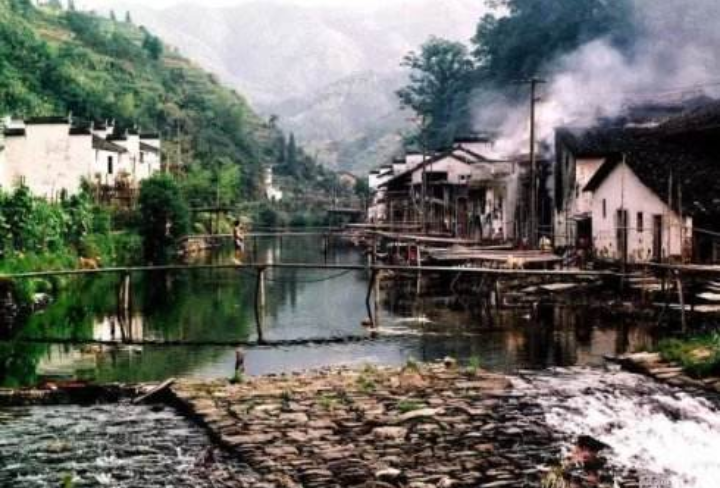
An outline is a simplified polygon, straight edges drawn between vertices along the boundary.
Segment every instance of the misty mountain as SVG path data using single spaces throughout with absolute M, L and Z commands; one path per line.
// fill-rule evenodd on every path
M 407 116 L 401 113 L 394 92 L 403 84 L 404 74 L 399 65 L 404 55 L 418 47 L 432 35 L 457 40 L 468 40 L 485 8 L 480 0 L 408 0 L 403 2 L 389 2 L 385 8 L 371 10 L 358 7 L 306 7 L 271 1 L 259 1 L 226 8 L 208 8 L 196 5 L 186 5 L 160 10 L 130 6 L 134 21 L 145 25 L 200 64 L 249 97 L 252 104 L 262 113 L 279 115 L 282 128 L 295 132 L 299 141 L 329 166 L 344 169 L 366 169 L 396 151 L 400 140 L 398 133 L 407 126 Z M 371 158 L 360 157 L 359 150 L 374 154 Z

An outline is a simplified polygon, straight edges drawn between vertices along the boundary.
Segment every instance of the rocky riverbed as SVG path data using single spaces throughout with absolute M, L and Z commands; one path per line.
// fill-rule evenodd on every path
M 585 438 L 569 459 L 563 453 L 563 443 L 547 423 L 541 406 L 529 396 L 514 390 L 507 377 L 474 370 L 462 370 L 451 364 L 423 366 L 411 364 L 401 370 L 367 367 L 362 370 L 333 369 L 301 374 L 245 379 L 234 384 L 181 382 L 173 385 L 171 394 L 179 405 L 208 428 L 213 437 L 255 471 L 254 477 L 243 480 L 244 486 L 256 488 L 395 487 L 416 488 L 562 486 L 572 487 L 613 486 L 613 480 L 596 451 L 604 446 Z M 621 482 L 617 486 L 638 486 L 634 481 Z

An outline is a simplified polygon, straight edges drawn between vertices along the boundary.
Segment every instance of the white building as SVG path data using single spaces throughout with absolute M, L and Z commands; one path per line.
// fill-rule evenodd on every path
M 282 200 L 283 196 L 283 192 L 278 188 L 274 184 L 274 173 L 272 167 L 269 166 L 264 168 L 264 175 L 263 182 L 265 191 L 265 195 L 268 200 L 272 202 L 278 202 Z
M 69 118 L 48 117 L 31 119 L 21 125 L 16 123 L 4 130 L 5 145 L 1 187 L 10 188 L 23 183 L 36 195 L 50 199 L 56 199 L 64 193 L 73 194 L 78 192 L 83 178 L 89 175 L 92 165 L 92 135 L 89 130 L 72 128 Z
M 654 261 L 679 260 L 692 254 L 693 221 L 691 217 L 683 217 L 638 177 L 629 164 L 616 157 L 606 161 L 585 188 L 586 193 L 591 193 L 592 242 L 596 257 L 603 259 L 622 261 L 633 263 Z
M 54 200 L 65 194 L 79 193 L 83 180 L 100 185 L 115 185 L 122 182 L 133 186 L 160 170 L 160 138 L 152 134 L 143 140 L 135 131 L 121 137 L 113 136 L 114 128 L 112 124 L 98 124 L 87 128 L 74 126 L 70 117 L 43 117 L 22 121 L 5 119 L 3 126 L 3 149 L 0 155 L 0 186 L 6 189 L 25 184 L 34 195 Z
M 689 261 L 692 257 L 704 261 L 719 261 L 720 257 L 717 235 L 720 225 L 720 169 L 717 163 L 716 137 L 720 131 L 712 132 L 708 125 L 692 124 L 692 119 L 682 117 L 682 124 L 653 127 L 648 128 L 623 126 L 577 130 L 560 130 L 557 135 L 556 192 L 556 215 L 555 219 L 556 245 L 590 247 L 598 259 L 636 263 L 655 261 Z
M 434 155 L 418 165 L 412 165 L 404 172 L 394 175 L 379 185 L 383 192 L 386 208 L 385 219 L 394 223 L 418 222 L 421 217 L 423 177 L 426 181 L 427 195 L 426 221 L 431 230 L 448 232 L 453 235 L 471 237 L 477 239 L 511 240 L 519 237 L 523 230 L 521 206 L 524 202 L 523 197 L 524 192 L 523 179 L 526 174 L 527 163 L 522 160 L 498 160 L 482 156 L 478 151 L 491 149 L 490 143 L 474 139 L 470 142 L 460 141 L 450 150 Z

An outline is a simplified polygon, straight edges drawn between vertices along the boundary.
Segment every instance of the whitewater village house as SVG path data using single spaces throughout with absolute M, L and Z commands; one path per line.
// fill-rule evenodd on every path
M 540 234 L 550 236 L 557 252 L 581 249 L 601 260 L 630 263 L 662 262 L 720 263 L 720 142 L 720 102 L 702 99 L 667 106 L 629 107 L 627 113 L 615 119 L 601 121 L 593 127 L 560 127 L 555 130 L 555 153 L 551 163 L 541 158 L 538 165 L 540 194 L 538 205 Z M 486 156 L 493 153 L 491 139 L 470 138 L 458 141 L 448 150 L 427 156 L 410 154 L 370 173 L 368 182 L 374 196 L 367 215 L 372 222 L 395 224 L 418 224 L 420 219 L 423 172 L 426 178 L 429 204 L 428 227 L 431 232 L 470 238 L 479 242 L 500 241 L 521 244 L 530 231 L 528 223 L 530 192 L 528 158 L 521 155 L 503 160 Z
M 560 128 L 556 132 L 555 201 L 555 247 L 586 247 L 599 259 L 632 263 L 653 262 L 720 262 L 720 146 L 717 142 L 720 135 L 720 104 L 703 104 L 700 108 L 665 117 L 660 121 L 639 123 L 623 120 L 603 127 L 583 128 Z
M 368 183 L 374 195 L 369 214 L 371 220 L 393 224 L 404 223 L 418 223 L 421 218 L 422 186 L 424 174 L 427 190 L 427 227 L 432 232 L 479 240 L 505 241 L 520 240 L 528 235 L 528 220 L 530 181 L 529 175 L 530 163 L 528 157 L 522 155 L 511 158 L 499 159 L 487 155 L 493 153 L 493 140 L 486 137 L 466 137 L 455 141 L 451 148 L 426 157 L 416 153 L 410 153 L 371 173 Z M 548 164 L 540 160 L 541 167 Z
M 0 188 L 9 189 L 24 183 L 35 195 L 54 200 L 65 194 L 79 193 L 83 180 L 99 189 L 136 188 L 140 182 L 161 169 L 161 142 L 158 134 L 141 134 L 133 130 L 127 131 L 121 135 L 116 134 L 112 123 L 96 123 L 89 126 L 75 125 L 70 117 L 45 117 L 24 120 L 5 119 L 0 142 Z

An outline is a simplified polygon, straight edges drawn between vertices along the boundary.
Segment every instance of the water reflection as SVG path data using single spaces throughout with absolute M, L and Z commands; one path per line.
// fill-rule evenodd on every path
M 75 280 L 47 311 L 29 318 L 12 341 L 0 342 L 0 383 L 9 386 L 29 385 L 46 379 L 77 378 L 89 380 L 135 382 L 183 376 L 204 377 L 231 377 L 236 354 L 233 347 L 189 346 L 93 346 L 23 343 L 23 339 L 71 339 L 107 341 L 169 340 L 183 342 L 223 343 L 256 339 L 254 304 L 256 274 L 246 270 L 208 270 L 201 271 L 133 276 L 130 311 L 118 308 L 118 276 Z M 652 342 L 647 326 L 604 316 L 585 302 L 540 306 L 530 309 L 494 312 L 492 324 L 482 318 L 476 299 L 459 299 L 443 285 L 418 298 L 415 280 L 385 282 L 379 302 L 379 316 L 383 334 L 378 341 L 353 344 L 278 348 L 254 348 L 246 352 L 246 366 L 251 375 L 339 364 L 402 364 L 409 358 L 432 360 L 450 356 L 461 358 L 477 357 L 485 367 L 505 371 L 561 365 L 600 365 L 603 355 L 633 350 Z M 366 317 L 365 300 L 368 276 L 363 272 L 285 269 L 267 271 L 266 340 L 360 336 L 367 334 L 360 323 Z M 251 244 L 248 259 L 258 262 L 325 262 L 322 239 L 303 237 L 283 240 L 263 239 Z M 362 255 L 356 250 L 337 246 L 327 257 L 333 263 L 362 263 Z M 228 262 L 231 252 L 198 258 L 203 262 Z

